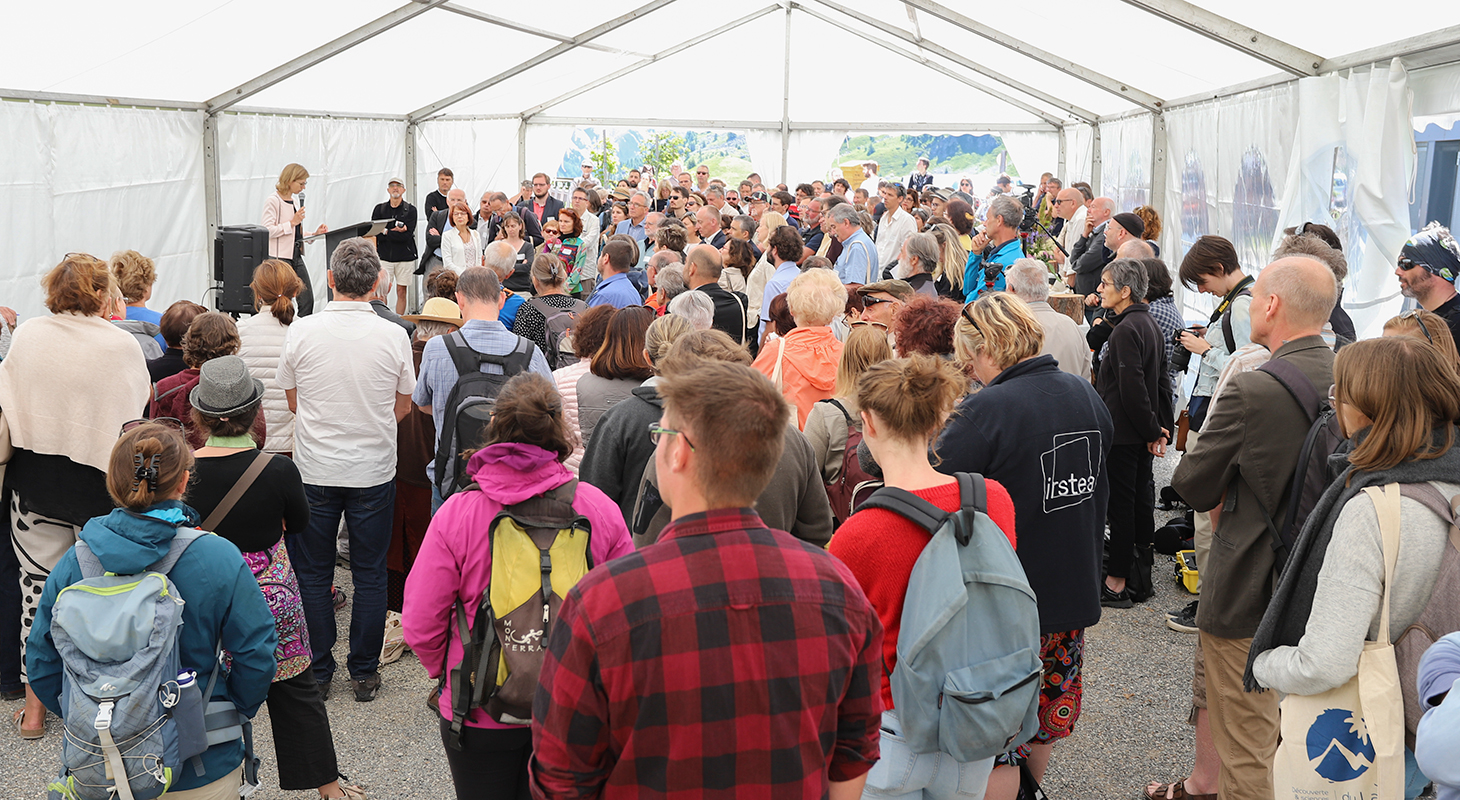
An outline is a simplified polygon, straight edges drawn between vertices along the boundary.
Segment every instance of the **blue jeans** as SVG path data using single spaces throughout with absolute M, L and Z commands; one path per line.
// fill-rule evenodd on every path
M 433 517 L 438 512 L 440 507 L 444 504 L 444 500 L 441 495 L 439 488 L 433 479 L 431 487 L 432 503 L 431 513 Z
M 378 671 L 387 609 L 387 555 L 392 529 L 395 484 L 394 480 L 372 487 L 356 488 L 304 485 L 311 510 L 310 522 L 305 532 L 288 545 L 297 575 L 308 627 L 316 681 L 329 682 L 337 668 L 332 652 L 337 636 L 331 591 L 335 567 L 337 534 L 342 514 L 348 529 L 354 591 L 349 632 L 348 671 L 352 679 L 362 679 Z

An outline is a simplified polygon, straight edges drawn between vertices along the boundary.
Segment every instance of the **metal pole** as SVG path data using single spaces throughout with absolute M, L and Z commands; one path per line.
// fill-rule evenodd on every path
M 1067 185 L 1068 179 L 1066 167 L 1067 153 L 1067 138 L 1065 129 L 1062 125 L 1059 131 L 1059 151 L 1057 169 L 1057 173 L 1063 185 Z
M 1101 150 L 1102 144 L 1100 126 L 1097 122 L 1092 126 L 1092 144 L 1090 185 L 1093 193 L 1097 196 L 1101 194 L 1102 160 Z
M 783 112 L 780 131 L 781 147 L 780 182 L 791 184 L 788 172 L 788 159 L 790 128 L 789 105 L 789 93 L 791 82 L 791 18 L 792 8 L 789 2 L 785 2 L 784 36 L 783 99 Z
M 414 123 L 407 122 L 404 128 L 405 184 L 406 202 L 416 198 L 417 184 L 417 157 L 415 143 L 417 127 Z M 421 291 L 421 283 L 425 276 L 413 276 L 407 287 L 407 311 L 417 310 Z M 417 208 L 418 228 L 420 223 L 420 210 Z
M 519 123 L 518 146 L 518 183 L 527 179 L 527 122 L 524 117 Z
M 205 113 L 203 123 L 203 161 L 205 196 L 205 212 L 207 231 L 206 250 L 209 267 L 208 276 L 216 290 L 214 294 L 215 309 L 222 289 L 221 284 L 216 278 L 219 265 L 216 263 L 214 243 L 221 221 L 220 175 L 217 158 L 218 137 L 216 116 Z
M 1163 113 L 1152 114 L 1153 133 L 1151 183 L 1149 203 L 1156 211 L 1158 216 L 1164 218 L 1168 164 L 1167 151 L 1167 129 Z

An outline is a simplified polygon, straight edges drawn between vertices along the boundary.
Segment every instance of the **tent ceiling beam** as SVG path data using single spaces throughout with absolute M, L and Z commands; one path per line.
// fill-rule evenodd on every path
M 1164 103 L 1161 98 L 1081 66 L 1076 63 L 996 30 L 978 21 L 930 0 L 901 0 L 904 4 L 915 8 L 974 34 L 1054 68 L 1152 111 L 1158 111 Z
M 418 109 L 407 115 L 412 122 L 418 123 L 438 115 L 442 109 L 453 105 L 514 76 L 524 72 L 637 19 L 670 4 L 675 0 L 652 0 L 627 13 L 607 21 L 528 59 L 509 69 L 482 82 Z
M 420 3 L 411 2 L 269 71 L 210 99 L 204 105 L 209 114 L 216 114 L 247 98 L 401 24 L 445 2 L 445 0 L 426 0 Z
M 1057 132 L 1059 127 L 1043 123 L 912 123 L 900 122 L 880 123 L 837 121 L 829 122 L 810 121 L 796 123 L 794 130 L 828 130 L 858 132 L 939 132 L 953 133 L 1021 131 Z M 602 117 L 538 116 L 532 119 L 532 124 L 694 130 L 781 130 L 780 120 L 751 122 L 728 120 L 620 118 Z
M 1087 124 L 1097 120 L 1096 114 L 1022 83 L 925 38 L 913 36 L 896 27 L 844 7 L 830 0 L 816 0 L 823 5 L 832 8 L 866 26 L 874 28 L 950 61 L 958 65 L 1068 113 Z M 909 57 L 921 64 L 941 71 L 971 86 L 1059 125 L 1062 121 L 1044 111 L 946 70 L 931 61 L 908 54 L 843 23 L 818 13 L 802 3 L 792 3 L 796 8 L 855 35 Z
M 1320 67 L 1320 73 L 1334 72 L 1391 60 L 1396 57 L 1410 59 L 1414 62 L 1405 64 L 1410 69 L 1460 61 L 1460 25 L 1432 31 L 1405 39 L 1325 60 Z
M 774 3 L 768 6 L 694 37 L 647 57 L 643 60 L 627 66 L 545 102 L 525 110 L 519 116 L 523 118 L 531 118 L 545 110 L 592 91 L 606 84 L 642 69 L 713 38 L 738 28 L 754 20 L 780 9 L 780 5 Z
M 1127 4 L 1174 24 L 1187 29 L 1300 77 L 1317 75 L 1323 61 L 1322 57 L 1235 22 L 1185 0 L 1122 0 Z
M 203 109 L 203 104 L 191 102 L 96 95 L 8 89 L 0 89 L 0 99 L 26 101 L 119 107 L 137 107 L 164 110 L 184 110 L 191 111 Z
M 483 22 L 508 29 L 561 42 L 569 42 L 573 38 L 566 35 L 544 30 L 522 23 L 488 14 L 447 1 L 438 7 L 443 10 Z M 606 53 L 628 55 L 645 59 L 646 54 L 618 49 L 592 42 L 582 43 L 583 48 Z M 413 0 L 413 2 L 422 3 L 429 2 L 429 0 Z

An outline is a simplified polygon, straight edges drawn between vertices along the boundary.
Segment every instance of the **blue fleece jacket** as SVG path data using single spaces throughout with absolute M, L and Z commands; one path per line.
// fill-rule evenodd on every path
M 211 672 L 218 643 L 231 655 L 231 671 L 220 673 L 211 699 L 230 701 L 244 714 L 252 718 L 265 699 L 276 670 L 274 655 L 277 639 L 274 618 L 257 583 L 237 548 L 222 537 L 207 535 L 192 543 L 168 575 L 184 599 L 183 624 L 178 639 L 181 666 L 196 670 L 202 686 Z M 179 501 L 165 501 L 141 513 L 120 509 L 88 521 L 79 534 L 108 572 L 132 575 L 157 562 L 167 551 L 179 527 L 198 525 L 197 513 Z M 30 686 L 50 711 L 61 716 L 62 666 L 50 633 L 52 609 L 59 591 L 83 579 L 73 547 L 65 554 L 47 579 L 27 645 L 26 662 Z M 198 777 L 191 765 L 185 765 L 169 791 L 191 790 L 223 778 L 242 762 L 243 749 L 241 739 L 213 746 L 202 757 L 206 775 Z

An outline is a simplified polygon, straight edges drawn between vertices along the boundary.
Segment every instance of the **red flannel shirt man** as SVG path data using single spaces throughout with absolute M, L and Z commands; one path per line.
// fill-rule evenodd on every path
M 591 571 L 568 595 L 550 635 L 534 710 L 531 788 L 535 798 L 859 798 L 865 777 L 879 755 L 881 623 L 848 568 L 825 551 L 765 526 L 751 505 L 776 469 L 790 408 L 766 379 L 744 365 L 700 360 L 695 367 L 658 383 L 666 408 L 661 422 L 651 426 L 661 493 L 676 516 L 655 544 Z

